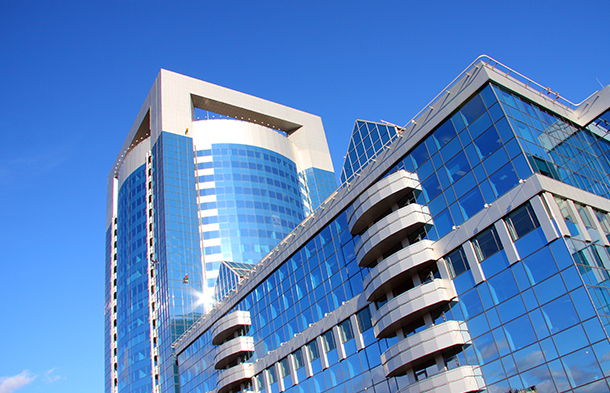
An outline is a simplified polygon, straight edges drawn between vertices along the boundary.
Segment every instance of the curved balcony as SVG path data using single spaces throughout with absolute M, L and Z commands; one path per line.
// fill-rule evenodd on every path
M 351 233 L 355 234 L 359 233 L 366 228 L 367 223 L 376 221 L 377 218 L 390 207 L 405 197 L 408 193 L 417 189 L 421 190 L 417 174 L 408 172 L 404 170 L 400 170 L 380 180 L 369 188 L 357 198 L 347 212 L 348 224 Z
M 404 326 L 421 317 L 430 310 L 449 302 L 457 296 L 453 284 L 450 280 L 440 279 L 437 279 L 409 290 L 397 296 L 390 300 L 376 311 L 373 316 L 374 331 L 376 338 L 385 338 L 391 336 L 400 327 Z
M 408 337 L 400 341 L 384 352 L 381 356 L 382 363 L 387 377 L 392 377 L 404 375 L 409 368 L 414 368 L 423 363 L 434 358 L 441 351 L 445 354 L 451 355 L 460 351 L 464 344 L 470 340 L 470 336 L 465 323 L 456 321 L 447 321 L 442 323 L 428 328 L 418 333 Z
M 381 255 L 406 237 L 422 227 L 431 220 L 431 216 L 427 207 L 414 203 L 403 207 L 382 218 L 367 230 L 356 243 L 355 250 L 358 263 L 362 268 L 368 266 L 375 261 L 378 256 Z
M 428 267 L 437 261 L 440 256 L 436 252 L 433 247 L 433 242 L 429 240 L 423 240 L 404 248 L 391 255 L 372 268 L 363 281 L 364 292 L 368 301 L 375 301 L 396 286 L 402 281 L 409 279 L 414 272 L 422 270 Z
M 224 369 L 229 364 L 235 360 L 240 356 L 249 353 L 254 352 L 254 344 L 253 337 L 244 336 L 240 336 L 226 342 L 215 349 L 213 360 L 216 369 Z
M 242 383 L 250 381 L 254 374 L 254 364 L 250 363 L 243 363 L 219 372 L 217 379 L 217 388 L 216 393 L 226 393 L 235 388 L 239 387 Z
M 240 329 L 249 327 L 251 324 L 250 312 L 246 311 L 235 311 L 220 318 L 214 325 L 211 330 L 212 344 L 217 345 L 221 344 L 233 335 L 234 332 Z
M 435 393 L 458 392 L 477 392 L 483 390 L 485 383 L 480 368 L 475 368 L 472 366 L 463 366 L 454 369 L 445 371 L 416 382 L 400 390 L 399 393 Z

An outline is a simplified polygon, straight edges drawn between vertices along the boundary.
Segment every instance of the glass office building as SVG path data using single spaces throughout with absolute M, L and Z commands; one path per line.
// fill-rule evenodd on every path
M 335 177 L 321 120 L 316 116 L 188 77 L 161 70 L 115 162 L 108 179 L 106 245 L 105 366 L 106 392 L 179 392 L 174 344 L 176 340 L 214 304 L 215 298 L 220 299 L 233 291 L 240 279 L 328 197 L 336 188 Z M 198 111 L 206 112 L 206 120 L 197 120 Z
M 342 172 L 343 185 L 261 260 L 215 308 L 195 322 L 174 344 L 180 393 L 291 392 L 606 392 L 610 390 L 610 284 L 609 122 L 610 87 L 604 88 L 577 105 L 491 59 L 480 57 L 403 128 L 357 121 Z M 380 125 L 388 130 L 384 143 Z

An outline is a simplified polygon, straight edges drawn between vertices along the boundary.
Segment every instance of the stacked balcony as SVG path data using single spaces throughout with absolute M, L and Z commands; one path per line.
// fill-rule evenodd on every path
M 428 208 L 417 203 L 417 197 L 422 191 L 416 175 L 400 170 L 382 179 L 365 191 L 353 204 L 348 211 L 348 223 L 351 233 L 360 237 L 355 246 L 356 258 L 359 266 L 371 268 L 363 281 L 364 292 L 368 301 L 376 303 L 377 307 L 372 319 L 375 335 L 378 339 L 396 337 L 400 340 L 381 355 L 386 377 L 408 375 L 411 383 L 401 392 L 479 392 L 483 385 L 480 371 L 469 366 L 447 369 L 445 359 L 461 352 L 471 339 L 464 322 L 444 321 L 440 316 L 457 298 L 454 285 L 448 277 L 441 277 L 438 267 L 439 257 L 432 241 L 424 239 L 426 227 L 433 224 Z M 435 363 L 438 372 L 431 376 L 423 378 L 414 371 Z
M 253 364 L 248 362 L 254 351 L 254 342 L 252 337 L 246 336 L 251 325 L 250 313 L 247 311 L 236 311 L 226 315 L 218 320 L 211 329 L 212 343 L 217 346 L 214 351 L 213 356 L 213 364 L 216 369 L 220 370 L 217 381 L 217 393 L 225 393 L 250 387 L 253 374 Z

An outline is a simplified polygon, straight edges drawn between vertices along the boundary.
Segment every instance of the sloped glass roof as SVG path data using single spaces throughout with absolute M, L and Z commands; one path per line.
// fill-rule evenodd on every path
M 396 126 L 386 124 L 360 120 L 356 120 L 345 159 L 341 174 L 341 183 L 348 181 L 368 164 L 369 160 L 376 156 L 389 142 L 395 138 L 398 133 Z

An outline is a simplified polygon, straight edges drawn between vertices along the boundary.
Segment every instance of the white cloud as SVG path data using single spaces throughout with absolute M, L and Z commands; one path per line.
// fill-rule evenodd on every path
M 52 375 L 55 370 L 56 369 L 50 369 L 44 373 L 42 377 L 44 381 L 44 382 L 49 384 L 57 381 L 61 379 L 62 378 L 58 375 Z
M 37 376 L 31 374 L 29 371 L 26 370 L 14 376 L 6 377 L 0 377 L 0 393 L 10 393 L 14 392 L 23 387 L 31 383 Z

